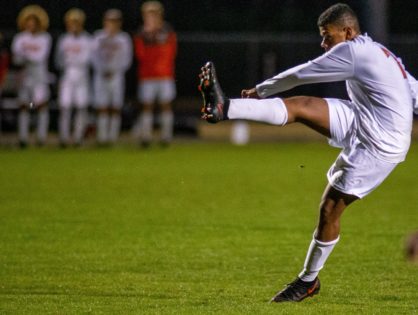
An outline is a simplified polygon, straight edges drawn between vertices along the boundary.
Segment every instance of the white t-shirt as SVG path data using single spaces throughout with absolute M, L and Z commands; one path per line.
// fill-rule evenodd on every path
M 63 78 L 68 80 L 77 81 L 87 79 L 91 55 L 91 37 L 87 32 L 83 32 L 78 35 L 75 35 L 67 32 L 59 37 L 56 48 L 55 61 L 58 68 L 64 71 Z
M 97 73 L 111 72 L 114 73 L 124 73 L 130 66 L 132 62 L 132 41 L 128 34 L 124 32 L 120 32 L 112 36 L 103 30 L 100 30 L 94 33 L 92 58 L 93 66 Z
M 48 62 L 51 46 L 51 36 L 45 32 L 34 34 L 25 31 L 16 34 L 13 40 L 11 48 L 13 56 L 14 63 L 24 66 L 24 70 L 23 85 L 34 85 L 40 83 L 48 83 Z
M 385 161 L 397 163 L 403 161 L 410 146 L 413 115 L 413 99 L 411 85 L 408 80 L 407 74 L 400 60 L 384 47 L 366 35 L 361 35 L 350 41 L 346 41 L 335 46 L 331 50 L 314 60 L 290 69 L 257 85 L 256 89 L 260 97 L 267 97 L 303 84 L 341 81 L 345 80 L 348 94 L 353 104 L 353 109 L 355 116 L 356 136 L 374 156 Z

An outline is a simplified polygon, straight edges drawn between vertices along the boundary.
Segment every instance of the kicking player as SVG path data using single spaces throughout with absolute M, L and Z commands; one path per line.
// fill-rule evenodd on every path
M 63 18 L 68 32 L 60 36 L 56 48 L 55 60 L 57 68 L 63 72 L 60 81 L 58 95 L 60 111 L 59 128 L 60 144 L 64 147 L 70 144 L 70 135 L 72 111 L 73 105 L 76 109 L 73 133 L 73 140 L 76 145 L 81 145 L 83 139 L 87 118 L 87 108 L 89 101 L 89 69 L 91 54 L 91 38 L 89 34 L 84 31 L 85 14 L 81 9 L 73 8 L 68 11 Z
M 37 140 L 39 145 L 43 145 L 47 137 L 49 122 L 49 114 L 47 104 L 49 100 L 50 94 L 48 83 L 48 62 L 51 46 L 51 37 L 46 31 L 49 24 L 49 19 L 46 11 L 37 5 L 30 5 L 22 9 L 18 16 L 17 20 L 18 28 L 22 31 L 13 37 L 12 48 L 13 61 L 16 65 L 21 66 L 20 80 L 18 83 L 18 97 L 20 104 L 20 109 L 18 119 L 18 131 L 19 143 L 22 148 L 27 146 L 29 135 L 30 120 L 29 105 L 33 101 L 34 107 L 38 114 L 37 129 Z
M 177 45 L 176 35 L 171 26 L 164 21 L 164 9 L 162 4 L 158 1 L 146 1 L 141 8 L 142 17 L 144 23 L 138 35 L 134 37 L 135 49 L 135 55 L 138 62 L 138 99 L 142 106 L 142 111 L 138 123 L 134 128 L 139 129 L 141 137 L 141 142 L 143 146 L 148 146 L 152 139 L 153 115 L 153 108 L 156 101 L 160 105 L 161 111 L 160 117 L 161 129 L 161 144 L 170 144 L 173 133 L 173 115 L 171 104 L 176 95 L 176 90 L 174 78 L 175 58 L 176 57 Z
M 319 221 L 309 247 L 304 266 L 297 278 L 272 298 L 272 302 L 300 301 L 319 292 L 320 286 L 318 275 L 340 237 L 340 218 L 345 208 L 358 199 L 366 196 L 378 186 L 406 156 L 410 145 L 413 115 L 413 106 L 418 111 L 417 95 L 412 93 L 412 85 L 417 83 L 406 71 L 400 60 L 389 50 L 366 35 L 361 34 L 357 17 L 350 7 L 344 4 L 335 4 L 322 13 L 317 21 L 322 39 L 321 47 L 327 52 L 313 60 L 285 71 L 259 84 L 254 88 L 242 91 L 242 99 L 229 99 L 224 96 L 218 82 L 213 63 L 208 63 L 202 68 L 200 88 L 204 101 L 201 117 L 213 123 L 227 119 L 243 119 L 264 122 L 281 126 L 295 122 L 300 122 L 312 128 L 330 139 L 331 144 L 343 149 L 327 173 L 329 184 L 325 190 L 320 204 Z M 350 100 L 301 96 L 288 98 L 265 98 L 303 84 L 341 81 L 345 81 Z
M 103 29 L 98 31 L 94 34 L 92 55 L 95 57 L 92 59 L 94 70 L 94 82 L 95 104 L 97 111 L 97 139 L 99 144 L 114 143 L 118 138 L 120 130 L 121 120 L 121 110 L 124 101 L 125 85 L 125 73 L 131 65 L 132 59 L 132 44 L 130 36 L 125 32 L 121 31 L 122 23 L 122 14 L 120 10 L 115 9 L 111 9 L 105 12 L 103 22 Z

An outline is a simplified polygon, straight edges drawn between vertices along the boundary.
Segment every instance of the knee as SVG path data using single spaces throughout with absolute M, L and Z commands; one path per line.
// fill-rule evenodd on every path
M 314 104 L 314 101 L 312 97 L 302 96 L 295 96 L 297 97 L 293 97 L 285 99 L 284 98 L 284 102 L 287 108 L 288 114 L 289 119 L 293 122 L 295 121 L 299 121 L 300 119 L 304 119 L 307 115 L 307 114 Z

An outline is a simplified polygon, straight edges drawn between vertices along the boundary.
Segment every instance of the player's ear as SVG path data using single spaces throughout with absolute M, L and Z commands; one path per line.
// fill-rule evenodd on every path
M 354 32 L 352 28 L 350 27 L 344 27 L 344 29 L 343 29 L 345 33 L 346 39 L 346 40 L 350 40 L 354 38 Z

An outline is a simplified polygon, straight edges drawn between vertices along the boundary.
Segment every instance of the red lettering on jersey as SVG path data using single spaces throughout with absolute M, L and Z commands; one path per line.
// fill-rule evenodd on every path
M 407 79 L 407 75 L 405 70 L 402 65 L 399 61 L 397 57 L 387 49 L 383 47 L 381 47 L 382 50 L 386 56 L 387 58 L 392 57 L 398 65 L 404 78 Z

